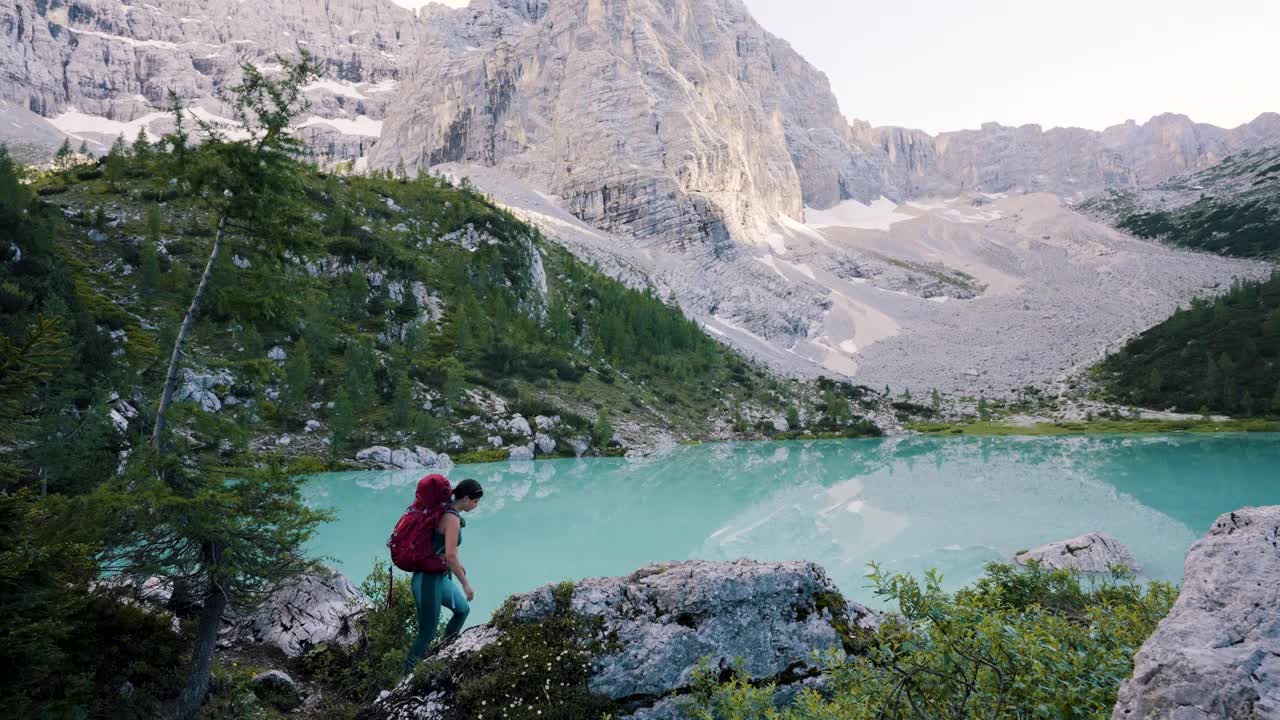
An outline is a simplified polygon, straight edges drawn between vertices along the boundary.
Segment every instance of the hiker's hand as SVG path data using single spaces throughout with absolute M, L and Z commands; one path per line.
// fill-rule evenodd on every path
M 470 603 L 474 598 L 474 591 L 469 585 L 464 588 L 464 592 L 466 600 Z

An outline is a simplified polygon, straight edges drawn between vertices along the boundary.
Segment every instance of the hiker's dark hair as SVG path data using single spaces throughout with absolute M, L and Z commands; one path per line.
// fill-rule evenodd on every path
M 483 494 L 483 490 L 480 484 L 474 479 L 469 478 L 461 481 L 453 489 L 452 494 L 455 499 L 461 499 L 465 498 L 479 500 Z

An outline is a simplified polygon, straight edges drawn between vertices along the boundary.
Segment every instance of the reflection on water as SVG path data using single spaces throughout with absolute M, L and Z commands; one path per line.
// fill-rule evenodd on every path
M 482 621 L 509 594 L 555 580 L 624 573 L 651 561 L 677 559 L 806 559 L 821 562 L 847 595 L 870 601 L 863 577 L 868 562 L 877 561 L 891 571 L 940 570 L 950 588 L 966 584 L 980 575 L 985 562 L 1009 558 L 1015 551 L 1093 530 L 1107 531 L 1129 546 L 1151 577 L 1179 580 L 1185 549 L 1222 512 L 1246 505 L 1280 504 L 1280 435 L 1204 435 L 1037 438 L 910 438 L 722 444 L 677 448 L 658 458 L 560 460 L 456 467 L 451 480 L 474 476 L 487 490 L 479 509 L 469 515 L 461 553 L 477 592 L 472 619 Z M 339 519 L 323 528 L 313 546 L 359 581 L 377 557 L 386 557 L 385 541 L 394 522 L 411 500 L 420 471 L 324 474 L 307 484 L 310 502 L 336 509 Z

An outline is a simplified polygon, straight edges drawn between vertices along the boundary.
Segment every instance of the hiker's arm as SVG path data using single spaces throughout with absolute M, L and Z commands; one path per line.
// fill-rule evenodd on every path
M 445 562 L 448 567 L 458 579 L 464 591 L 471 591 L 465 569 L 459 559 L 457 546 L 460 524 L 458 518 L 451 514 L 446 514 L 441 523 L 445 541 Z

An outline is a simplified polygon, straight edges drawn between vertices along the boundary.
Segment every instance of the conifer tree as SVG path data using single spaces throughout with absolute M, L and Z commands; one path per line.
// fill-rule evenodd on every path
M 256 360 L 263 357 L 265 350 L 265 344 L 260 334 L 254 325 L 249 324 L 242 330 L 240 340 L 244 357 L 249 360 Z
M 161 214 L 159 208 L 154 205 L 150 205 L 145 212 L 145 235 L 140 247 L 139 287 L 144 297 L 152 297 L 159 288 L 160 282 L 160 271 L 158 253 L 158 246 L 160 241 L 161 223 Z
M 356 414 L 364 414 L 377 403 L 377 390 L 374 377 L 374 365 L 373 348 L 367 339 L 362 338 L 349 344 L 346 353 L 347 377 L 346 388 Z
M 402 370 L 396 375 L 392 406 L 392 418 L 395 425 L 402 428 L 410 427 L 412 423 L 415 409 L 414 400 L 414 384 L 407 371 Z
M 837 428 L 842 427 L 847 424 L 851 418 L 851 413 L 848 401 L 834 386 L 825 391 L 824 398 L 827 420 L 829 424 Z
M 131 523 L 120 530 L 125 539 L 115 546 L 127 570 L 177 573 L 199 590 L 200 606 L 188 677 L 174 709 L 178 720 L 193 719 L 206 695 L 221 617 L 229 602 L 244 603 L 255 589 L 301 571 L 306 566 L 298 550 L 322 516 L 301 503 L 298 481 L 275 468 L 251 480 L 228 484 L 220 477 L 189 473 L 173 458 L 167 438 L 167 412 L 173 399 L 183 350 L 225 243 L 230 242 L 261 250 L 263 255 L 282 254 L 293 238 L 294 210 L 302 179 L 295 157 L 302 145 L 288 133 L 293 119 L 307 107 L 302 89 L 320 70 L 305 52 L 297 64 L 280 58 L 285 77 L 269 81 L 253 64 L 242 64 L 243 80 L 222 94 L 243 137 L 232 141 L 219 126 L 201 122 L 205 141 L 171 168 L 180 178 L 180 184 L 214 217 L 216 228 L 207 263 L 177 332 L 159 396 L 146 469 L 135 464 L 123 498 L 146 497 L 150 506 L 167 510 L 149 515 L 129 514 Z M 174 102 L 178 137 L 167 137 L 168 145 L 185 147 L 181 111 Z
M 607 448 L 613 439 L 614 433 L 613 427 L 605 410 L 601 410 L 597 420 L 593 427 L 592 434 L 593 443 L 599 448 L 603 449 Z
M 350 393 L 344 388 L 338 393 L 330 420 L 331 430 L 331 450 L 334 457 L 339 457 L 350 449 L 350 445 L 355 426 L 355 413 Z
M 1201 396 L 1205 405 L 1216 404 L 1220 399 L 1222 383 L 1217 361 L 1210 355 L 1206 360 L 1206 371 Z
M 144 128 L 140 127 L 131 146 L 131 154 L 136 163 L 143 167 L 150 161 L 152 149 L 152 145 Z
M 143 296 L 147 298 L 153 297 L 159 288 L 161 276 L 156 243 L 148 239 L 143 241 L 140 251 L 139 280 L 139 288 Z
M 70 167 L 72 154 L 72 150 L 69 139 L 64 139 L 64 141 L 55 154 L 55 166 L 59 171 L 66 172 Z
M 1150 395 L 1154 398 L 1158 398 L 1160 392 L 1163 386 L 1164 382 L 1163 374 L 1158 367 L 1153 367 L 1148 377 L 1147 387 Z
M 310 354 L 308 350 L 306 339 L 302 338 L 297 341 L 288 356 L 286 368 L 285 404 L 291 413 L 299 414 L 305 411 L 311 378 Z
M 786 412 L 786 420 L 790 431 L 797 431 L 801 429 L 801 424 L 799 414 L 795 405 L 789 405 Z
M 1220 399 L 1222 407 L 1228 410 L 1234 409 L 1238 400 L 1238 391 L 1236 381 L 1235 365 L 1228 354 L 1224 352 L 1219 359 L 1218 366 L 1221 377 L 1221 394 Z
M 201 128 L 206 137 L 197 154 L 182 157 L 184 178 L 190 190 L 216 217 L 215 236 L 205 268 L 177 334 L 161 392 L 152 435 L 152 445 L 159 448 L 166 429 L 166 415 L 175 387 L 183 348 L 230 229 L 241 232 L 245 245 L 265 246 L 289 236 L 290 215 L 280 210 L 291 203 L 290 193 L 298 192 L 300 181 L 294 156 L 300 149 L 300 142 L 288 133 L 292 122 L 308 105 L 301 88 L 319 74 L 319 66 L 305 52 L 298 64 L 282 60 L 284 78 L 270 81 L 252 64 L 243 64 L 244 79 L 224 94 L 245 139 L 229 140 L 223 128 L 201 121 Z M 187 146 L 182 111 L 174 101 L 176 133 L 166 137 L 166 142 L 175 148 Z
M 941 411 L 942 402 L 940 394 L 936 387 L 931 390 L 931 406 L 934 411 L 937 412 Z
M 82 141 L 78 150 L 79 154 L 87 157 L 90 155 L 90 151 L 86 141 Z
M 103 173 L 111 192 L 119 192 L 119 184 L 126 174 L 128 163 L 128 151 L 123 136 L 118 136 L 109 150 L 103 165 Z

